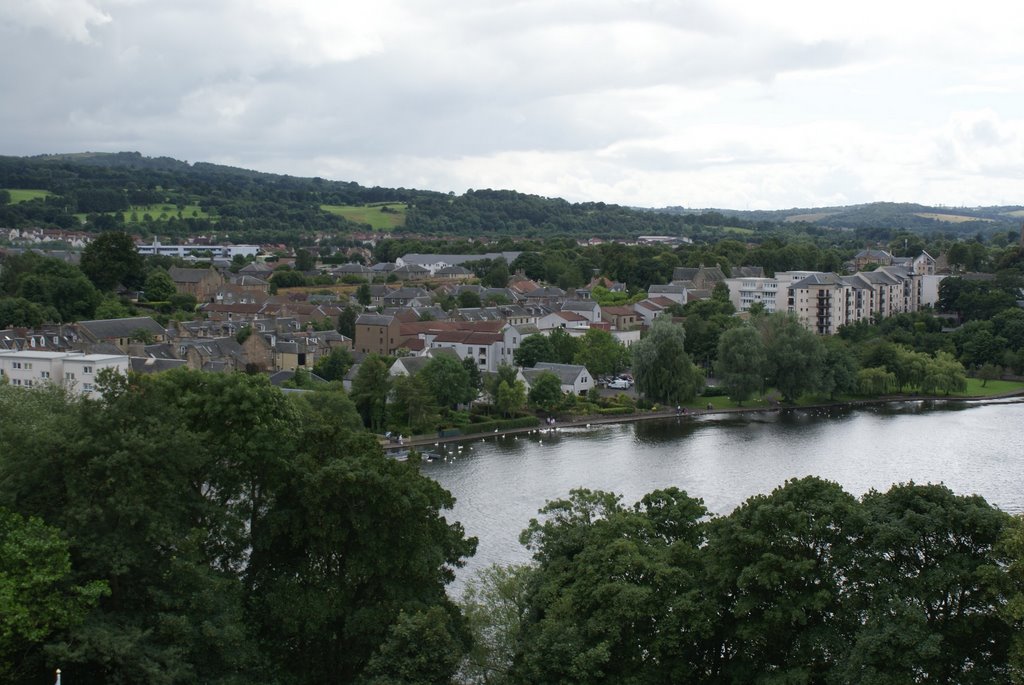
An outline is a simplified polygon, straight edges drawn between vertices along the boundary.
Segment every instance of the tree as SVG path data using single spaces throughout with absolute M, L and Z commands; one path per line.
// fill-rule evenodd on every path
M 895 374 L 888 371 L 883 367 L 869 367 L 858 370 L 857 377 L 857 389 L 860 394 L 872 396 L 877 396 L 892 393 L 896 388 L 896 381 Z
M 1004 604 L 1005 574 L 998 570 L 1007 561 L 996 552 L 1010 516 L 996 509 L 977 496 L 956 496 L 943 485 L 918 485 L 912 484 L 894 485 L 887 493 L 869 492 L 862 499 L 866 520 L 864 533 L 865 553 L 860 568 L 851 578 L 868 595 L 860 597 L 862 624 L 851 642 L 849 659 L 838 675 L 842 680 L 866 678 L 873 682 L 939 682 L 976 683 L 1007 682 L 1007 660 L 1013 632 L 992 607 Z
M 521 367 L 530 368 L 534 367 L 537 362 L 554 362 L 554 354 L 548 336 L 540 334 L 531 334 L 522 339 L 518 348 L 514 351 L 513 356 L 515 363 Z
M 466 370 L 469 377 L 469 385 L 473 396 L 473 400 L 477 398 L 483 389 L 483 379 L 479 364 L 476 361 L 471 355 L 461 360 L 463 366 Z
M 552 359 L 543 361 L 551 361 L 555 363 L 566 364 L 571 364 L 581 348 L 581 339 L 571 335 L 565 329 L 559 328 L 555 328 L 548 336 L 548 341 L 551 348 Z
M 731 398 L 740 405 L 755 392 L 762 389 L 767 365 L 767 357 L 760 335 L 751 326 L 742 326 L 725 331 L 719 339 L 716 369 L 717 375 L 727 389 Z
M 666 319 L 656 318 L 646 336 L 632 346 L 633 373 L 639 392 L 650 400 L 676 405 L 690 401 L 699 393 L 703 385 L 702 377 L 686 353 L 684 345 L 685 333 L 682 327 L 676 325 Z
M 964 368 L 950 353 L 941 351 L 932 359 L 927 360 L 924 373 L 920 383 L 920 388 L 923 393 L 932 394 L 942 393 L 948 395 L 952 392 L 963 392 L 967 388 L 966 373 Z
M 482 569 L 467 581 L 460 602 L 460 607 L 467 620 L 467 626 L 472 636 L 472 646 L 460 671 L 467 682 L 478 682 L 490 685 L 506 685 L 512 682 L 510 673 L 519 639 L 520 630 L 528 612 L 527 593 L 532 573 L 531 567 L 524 565 L 503 566 L 495 564 Z
M 302 272 L 306 272 L 314 270 L 316 265 L 316 257 L 314 253 L 304 249 L 298 249 L 295 253 L 295 259 L 294 266 L 295 270 Z
M 427 379 L 420 373 L 413 376 L 401 375 L 394 378 L 391 387 L 391 402 L 388 408 L 390 417 L 389 422 L 391 430 L 401 433 L 428 433 L 436 427 L 440 419 L 437 402 Z
M 169 300 L 176 292 L 176 288 L 174 282 L 167 271 L 162 269 L 153 269 L 145 279 L 144 292 L 147 300 L 154 302 L 161 302 Z
M 514 682 L 640 683 L 645 682 L 703 682 L 702 626 L 705 622 L 699 549 L 704 539 L 700 521 L 707 513 L 702 503 L 674 488 L 652 492 L 631 508 L 623 507 L 617 495 L 601 491 L 573 490 L 567 499 L 551 501 L 541 511 L 544 521 L 532 520 L 520 539 L 533 553 L 535 565 L 528 575 L 523 600 L 526 604 L 518 626 L 512 623 L 518 643 L 512 668 Z
M 370 305 L 372 301 L 372 295 L 370 285 L 366 283 L 361 283 L 356 290 L 356 299 L 358 303 L 364 307 L 366 307 Z
M 355 337 L 355 323 L 358 317 L 358 313 L 355 307 L 347 305 L 338 316 L 338 325 L 337 329 L 339 333 L 347 337 L 353 341 Z
M 835 399 L 836 395 L 856 392 L 858 380 L 857 375 L 859 368 L 858 362 L 848 343 L 840 338 L 834 336 L 824 339 L 825 356 L 823 374 L 819 387 L 820 392 L 828 392 L 830 399 Z
M 438 404 L 443 408 L 454 409 L 457 405 L 469 403 L 476 397 L 476 393 L 471 384 L 470 374 L 463 365 L 462 361 L 452 356 L 444 355 L 438 355 L 430 360 L 418 374 L 423 377 L 423 381 L 433 394 Z
M 551 371 L 544 371 L 537 375 L 529 388 L 528 397 L 530 404 L 546 412 L 552 412 L 562 403 L 563 395 L 560 378 Z
M 527 397 L 525 384 L 519 380 L 514 380 L 511 385 L 506 381 L 502 380 L 499 383 L 494 400 L 495 407 L 503 416 L 508 417 L 512 416 L 521 411 L 526 404 Z
M 478 293 L 469 289 L 463 289 L 458 295 L 457 300 L 459 308 L 479 308 L 481 305 L 481 300 Z
M 367 664 L 365 682 L 369 685 L 449 685 L 467 646 L 465 634 L 458 632 L 452 618 L 442 607 L 434 606 L 425 611 L 401 612 L 393 624 L 385 641 Z
M 628 365 L 628 349 L 607 331 L 596 329 L 589 329 L 580 340 L 579 348 L 572 360 L 574 364 L 585 366 L 592 376 L 601 376 L 620 372 Z
M 340 346 L 331 349 L 330 353 L 319 358 L 314 365 L 313 372 L 318 376 L 328 381 L 342 381 L 347 372 L 353 363 L 351 353 L 345 348 Z
M 787 401 L 795 401 L 800 395 L 820 388 L 824 368 L 825 352 L 820 339 L 801 325 L 795 317 L 785 314 L 773 314 L 759 320 L 768 360 L 768 384 L 777 388 Z
M 375 354 L 369 354 L 364 358 L 353 380 L 350 396 L 363 420 L 363 424 L 375 432 L 381 432 L 384 426 L 386 405 L 390 384 L 390 378 L 387 367 L 381 357 Z
M 82 622 L 87 612 L 95 606 L 108 589 L 104 581 L 93 581 L 78 585 L 72 582 L 71 560 L 66 541 L 61 538 L 60 532 L 37 518 L 26 518 L 0 508 L 0 676 L 5 682 L 33 681 L 48 672 L 42 657 L 42 646 L 57 633 Z
M 864 521 L 856 499 L 842 490 L 837 484 L 811 477 L 788 481 L 769 495 L 753 496 L 728 516 L 711 522 L 706 553 L 708 578 L 720 607 L 717 641 L 723 656 L 723 682 L 755 682 L 764 674 L 772 673 L 771 682 L 823 682 L 846 650 L 849 637 L 858 625 L 857 616 L 847 602 L 849 577 L 858 565 L 856 541 Z
M 130 289 L 138 289 L 143 285 L 144 277 L 143 261 L 136 248 L 133 239 L 124 231 L 108 231 L 101 234 L 90 242 L 82 252 L 80 263 L 81 270 L 100 291 L 112 291 L 119 283 Z
M 1000 378 L 1003 372 L 1002 367 L 994 364 L 985 364 L 977 371 L 978 378 L 982 379 L 982 387 L 985 387 L 989 380 L 996 380 Z

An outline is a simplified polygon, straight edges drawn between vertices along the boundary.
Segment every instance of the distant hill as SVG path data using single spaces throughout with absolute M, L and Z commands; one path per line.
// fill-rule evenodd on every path
M 699 241 L 729 236 L 756 241 L 772 234 L 850 230 L 881 239 L 893 231 L 938 232 L 967 235 L 1017 230 L 1024 215 L 1024 207 L 946 208 L 913 204 L 877 203 L 844 207 L 804 208 L 774 211 L 698 210 L 676 207 L 656 209 L 634 208 L 600 202 L 575 203 L 508 190 L 471 190 L 459 195 L 405 188 L 366 187 L 354 182 L 274 174 L 203 162 L 186 162 L 167 157 L 147 157 L 137 152 L 84 152 L 30 157 L 0 157 L 0 189 L 14 190 L 8 203 L 0 205 L 0 227 L 48 226 L 92 230 L 118 229 L 170 238 L 212 233 L 247 242 L 299 244 L 330 236 L 341 242 L 356 232 L 386 231 L 397 237 L 499 238 L 625 238 L 646 235 L 684 236 Z
M 962 207 L 955 208 L 930 206 L 912 203 L 875 202 L 860 205 L 749 211 L 724 209 L 715 210 L 725 215 L 753 222 L 761 221 L 811 224 L 827 228 L 846 229 L 864 229 L 885 228 L 918 232 L 988 233 L 1019 229 L 1024 218 L 1024 206 Z M 685 215 L 693 211 L 678 206 L 656 211 Z

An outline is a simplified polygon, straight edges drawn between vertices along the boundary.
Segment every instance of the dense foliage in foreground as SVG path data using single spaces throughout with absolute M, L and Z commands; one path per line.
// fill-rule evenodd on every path
M 610 493 L 580 490 L 549 504 L 521 537 L 536 559 L 532 566 L 495 569 L 472 586 L 460 608 L 445 595 L 445 585 L 476 543 L 442 516 L 452 497 L 409 464 L 386 459 L 344 393 L 281 394 L 262 377 L 178 371 L 136 378 L 107 377 L 103 400 L 74 399 L 57 388 L 0 388 L 0 681 L 45 682 L 57 665 L 76 683 L 432 683 L 998 683 L 1021 682 L 1024 666 L 1024 524 L 974 496 L 957 496 L 943 486 L 904 484 L 856 499 L 832 483 L 808 477 L 749 500 L 726 517 L 709 518 L 702 502 L 674 489 L 655 491 L 630 508 Z
M 788 683 L 1010 683 L 1024 679 L 1024 523 L 988 505 L 982 498 L 957 496 L 941 485 L 903 484 L 856 499 L 835 484 L 814 478 L 792 480 L 769 495 L 754 496 L 728 516 L 708 520 L 703 503 L 674 488 L 652 492 L 630 508 L 611 493 L 577 490 L 566 499 L 550 502 L 521 538 L 534 553 L 534 566 L 489 570 L 469 588 L 464 606 L 478 639 L 466 673 L 486 683 Z
M 450 675 L 467 638 L 460 613 L 444 593 L 454 569 L 476 544 L 439 514 L 454 503 L 449 494 L 407 464 L 385 459 L 373 437 L 359 430 L 359 418 L 346 396 L 334 393 L 291 399 L 259 376 L 172 372 L 125 381 L 113 377 L 102 401 L 72 399 L 57 388 L 27 390 L 0 385 L 0 507 L 18 515 L 0 517 L 0 544 L 6 553 L 0 567 L 0 680 L 43 683 L 58 665 L 74 683 L 257 683 L 395 682 L 397 673 Z M 405 649 L 410 642 L 436 644 L 438 651 L 419 656 Z

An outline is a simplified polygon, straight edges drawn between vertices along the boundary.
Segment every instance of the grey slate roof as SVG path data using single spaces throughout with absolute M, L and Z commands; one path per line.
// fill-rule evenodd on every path
M 165 329 L 149 316 L 114 319 L 82 321 L 78 322 L 78 327 L 95 340 L 101 340 L 115 338 L 126 338 L 131 337 L 132 333 L 139 330 L 145 331 L 154 335 L 165 335 Z
M 539 362 L 532 368 L 524 368 L 522 371 L 525 378 L 532 384 L 539 375 L 544 372 L 551 372 L 558 376 L 562 385 L 573 385 L 581 372 L 587 372 L 585 366 L 566 364 L 559 364 L 543 362 Z

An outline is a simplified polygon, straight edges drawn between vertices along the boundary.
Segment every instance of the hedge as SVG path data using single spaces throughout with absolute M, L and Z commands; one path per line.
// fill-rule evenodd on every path
M 511 419 L 497 420 L 466 425 L 462 426 L 465 433 L 485 433 L 520 428 L 531 428 L 539 425 L 540 421 L 537 417 L 531 416 Z

